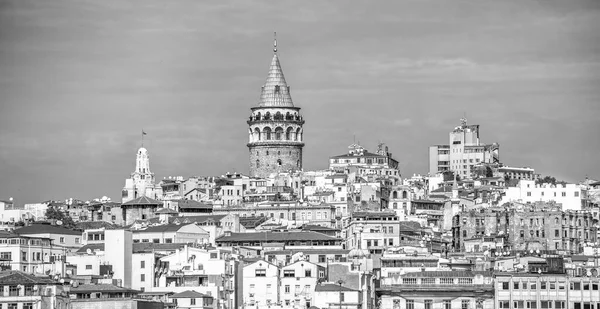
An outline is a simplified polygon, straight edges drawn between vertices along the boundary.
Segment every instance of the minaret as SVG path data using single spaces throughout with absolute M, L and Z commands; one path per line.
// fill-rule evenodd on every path
M 273 52 L 273 56 L 267 78 L 262 90 L 258 106 L 251 108 L 251 115 L 247 122 L 249 126 L 249 141 L 247 145 L 249 149 L 249 172 L 251 177 L 267 178 L 272 173 L 284 172 L 302 169 L 303 129 L 304 120 L 300 113 L 300 108 L 294 106 L 290 93 L 290 88 L 287 84 L 280 63 L 277 51 L 277 41 L 275 37 Z

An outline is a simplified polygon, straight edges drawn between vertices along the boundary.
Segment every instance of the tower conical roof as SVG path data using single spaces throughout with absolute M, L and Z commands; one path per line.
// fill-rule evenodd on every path
M 288 86 L 285 79 L 279 60 L 277 53 L 275 51 L 270 67 L 266 82 L 262 89 L 259 105 L 259 107 L 292 107 L 294 106 L 292 101 Z

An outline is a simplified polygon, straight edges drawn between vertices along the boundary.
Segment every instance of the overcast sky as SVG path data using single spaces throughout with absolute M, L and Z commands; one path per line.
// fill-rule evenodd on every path
M 0 199 L 15 198 L 18 204 L 71 197 L 87 200 L 105 195 L 118 199 L 125 180 L 133 170 L 142 127 L 148 134 L 145 145 L 151 155 L 151 168 L 159 180 L 166 176 L 221 175 L 229 171 L 248 172 L 247 121 L 251 107 L 257 104 L 272 56 L 272 33 L 277 30 L 280 59 L 295 105 L 301 107 L 306 120 L 304 169 L 326 169 L 329 156 L 345 153 L 354 136 L 372 152 L 380 140 L 388 145 L 405 176 L 428 171 L 428 145 L 448 143 L 448 133 L 466 112 L 469 123 L 481 125 L 481 142 L 499 142 L 501 162 L 513 166 L 530 166 L 540 173 L 571 181 L 600 177 L 600 1 L 397 1 L 164 1 L 0 0 Z

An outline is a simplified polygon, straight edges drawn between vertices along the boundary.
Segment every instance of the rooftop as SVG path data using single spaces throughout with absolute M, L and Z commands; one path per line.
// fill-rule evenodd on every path
M 0 282 L 4 285 L 10 285 L 12 284 L 17 285 L 46 284 L 53 284 L 57 283 L 48 277 L 40 277 L 29 274 L 20 271 L 12 270 L 4 271 L 0 272 Z
M 35 224 L 14 230 L 15 233 L 21 235 L 49 234 L 73 235 L 82 235 L 82 232 L 69 229 L 63 227 L 46 224 Z
M 351 289 L 338 284 L 324 284 L 320 285 L 316 285 L 315 288 L 315 292 L 358 292 L 358 290 Z
M 135 199 L 122 204 L 122 206 L 127 206 L 146 205 L 163 205 L 163 202 L 144 196 L 142 196 Z
M 227 242 L 256 241 L 275 242 L 298 241 L 339 241 L 338 238 L 328 236 L 321 233 L 313 232 L 258 232 L 256 233 L 233 233 L 229 236 L 223 236 L 217 239 L 216 242 Z
M 71 287 L 70 293 L 91 293 L 95 292 L 112 293 L 139 293 L 139 291 L 118 286 L 110 284 L 83 284 L 76 287 Z
M 181 292 L 170 296 L 170 298 L 212 298 L 212 296 L 211 296 L 194 291 L 190 290 L 186 290 L 188 291 Z

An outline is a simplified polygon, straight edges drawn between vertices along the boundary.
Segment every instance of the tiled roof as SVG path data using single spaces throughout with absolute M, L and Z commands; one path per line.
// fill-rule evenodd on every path
M 288 241 L 339 241 L 339 239 L 315 232 L 259 232 L 257 233 L 232 233 L 231 236 L 223 236 L 217 239 L 216 242 L 228 242 L 251 241 L 285 242 Z
M 177 214 L 178 212 L 174 210 L 167 208 L 162 208 L 158 210 L 154 213 L 157 214 Z
M 278 57 L 277 53 L 274 53 L 266 81 L 262 89 L 262 90 L 258 107 L 294 107 L 287 83 L 286 82 Z
M 294 250 L 289 249 L 285 250 L 280 250 L 266 251 L 264 252 L 265 256 L 268 255 L 292 255 L 295 253 L 300 253 L 300 252 L 306 255 L 323 254 L 346 255 L 348 254 L 350 250 L 342 249 L 296 249 Z
M 55 284 L 56 282 L 51 279 L 47 277 L 39 277 L 19 271 L 13 270 L 5 271 L 0 272 L 0 282 L 4 285 L 15 285 L 22 284 L 20 285 L 37 284 Z
M 239 220 L 240 225 L 247 229 L 250 228 L 254 228 L 267 221 L 268 219 L 267 217 L 263 217 L 259 216 L 257 217 L 240 217 Z
M 83 284 L 76 287 L 71 287 L 70 293 L 90 293 L 94 292 L 115 293 L 126 293 L 128 292 L 139 293 L 139 291 L 118 286 L 110 284 Z
M 321 285 L 316 285 L 315 288 L 315 292 L 358 292 L 358 290 L 351 289 L 346 287 L 334 284 L 323 284 Z
M 194 291 L 190 290 L 186 290 L 188 291 L 181 292 L 170 296 L 170 298 L 212 298 L 212 296 L 211 296 Z
M 145 205 L 163 205 L 163 202 L 144 196 L 142 196 L 135 199 L 122 204 L 122 206 L 126 206 Z
M 83 230 L 94 229 L 98 229 L 102 228 L 109 229 L 115 229 L 118 227 L 117 226 L 105 221 L 83 221 L 81 222 L 77 222 L 76 224 L 76 228 Z
M 180 222 L 181 224 L 192 223 L 196 223 L 200 224 L 209 221 L 218 222 L 227 216 L 228 215 L 201 215 L 197 216 L 187 216 L 173 217 L 169 218 L 169 222 L 172 223 L 176 221 Z
M 133 252 L 136 253 L 144 252 L 163 251 L 174 251 L 178 249 L 182 248 L 187 244 L 181 243 L 152 243 L 133 243 Z M 88 244 L 78 249 L 75 253 L 86 253 L 88 248 L 92 251 L 105 251 L 105 244 Z
M 83 233 L 80 231 L 76 231 L 62 227 L 45 224 L 35 224 L 18 229 L 14 231 L 16 234 L 22 235 L 49 234 L 72 235 L 80 235 Z
M 213 208 L 213 205 L 199 202 L 192 200 L 180 200 L 176 201 L 179 208 L 194 209 L 200 208 L 211 209 Z
M 307 225 L 309 224 L 302 226 L 302 230 L 309 231 L 339 231 L 338 229 L 317 225 Z

